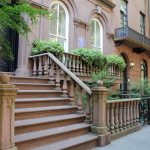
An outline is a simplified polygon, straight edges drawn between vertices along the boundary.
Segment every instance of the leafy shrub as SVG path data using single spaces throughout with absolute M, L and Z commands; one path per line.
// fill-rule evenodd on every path
M 122 71 L 125 69 L 126 65 L 125 61 L 124 61 L 123 57 L 118 55 L 112 54 L 113 55 L 109 55 L 107 58 L 108 60 L 108 64 L 114 64 L 119 67 L 117 68 Z
M 49 52 L 54 54 L 55 55 L 62 55 L 64 51 L 64 49 L 58 42 L 54 41 L 49 41 L 39 40 L 35 40 L 33 43 L 33 47 L 31 51 L 31 55 L 35 55 Z
M 116 80 L 114 77 L 111 77 L 110 79 L 109 72 L 105 70 L 103 70 L 97 73 L 93 73 L 92 76 L 92 82 L 97 83 L 98 80 L 102 80 L 105 87 L 109 88 L 113 85 Z
M 100 69 L 104 68 L 106 66 L 107 62 L 107 57 L 104 55 L 103 55 L 101 51 L 93 49 L 87 48 L 79 48 L 81 49 L 77 49 L 73 50 L 73 53 L 79 55 L 84 62 L 89 65 L 92 66 L 92 65 L 98 67 Z
M 138 97 L 142 97 L 140 96 L 144 97 L 145 96 L 150 97 L 150 85 L 147 79 L 146 78 L 143 82 L 139 81 L 133 82 L 132 81 L 130 89 L 132 94 L 138 95 Z

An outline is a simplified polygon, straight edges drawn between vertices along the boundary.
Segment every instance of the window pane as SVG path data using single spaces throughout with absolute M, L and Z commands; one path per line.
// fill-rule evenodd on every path
M 57 40 L 64 48 L 65 46 L 65 39 L 61 38 L 57 38 Z
M 65 36 L 66 32 L 65 34 L 66 30 L 65 32 L 66 22 L 66 15 L 64 10 L 60 5 L 59 10 L 59 24 L 58 28 L 59 26 L 58 34 L 61 36 L 65 37 Z
M 94 21 L 91 21 L 91 45 L 94 45 L 94 40 L 95 42 L 94 35 Z
M 95 21 L 96 25 L 96 26 L 95 30 L 96 29 L 95 33 L 96 35 L 95 34 L 96 37 L 95 45 L 96 44 L 95 46 L 100 48 L 100 26 L 97 21 Z
M 125 0 L 121 0 L 121 6 L 120 7 L 122 8 L 120 8 L 122 12 L 125 12 L 123 13 L 127 14 L 127 2 Z
M 57 32 L 57 17 L 58 5 L 56 4 L 52 6 L 51 9 L 52 13 L 52 17 L 50 21 L 50 34 L 55 34 L 56 36 Z

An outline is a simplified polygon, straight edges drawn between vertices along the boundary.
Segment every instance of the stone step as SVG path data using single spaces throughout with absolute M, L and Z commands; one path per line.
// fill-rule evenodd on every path
M 48 84 L 49 79 L 48 78 L 34 77 L 25 77 L 11 76 L 10 81 L 10 82 L 15 83 L 37 83 Z
M 63 91 L 58 90 L 60 91 L 56 90 L 19 90 L 18 93 L 17 98 L 41 98 L 56 97 L 61 97 L 63 93 L 61 92 Z
M 24 98 L 16 99 L 15 102 L 15 108 L 24 108 L 37 107 L 52 106 L 56 106 L 65 105 L 69 104 L 70 100 L 69 98 L 54 97 L 52 98 Z
M 37 90 L 52 90 L 56 88 L 56 85 L 54 84 L 49 84 L 35 83 L 15 83 L 16 87 L 20 90 L 34 90 L 32 89 Z
M 98 144 L 97 143 L 98 137 L 96 135 L 90 134 L 87 134 L 83 135 L 67 139 L 60 141 L 50 144 L 42 146 L 36 147 L 38 148 L 34 148 L 31 150 L 92 150 L 95 146 L 96 148 Z
M 41 130 L 51 128 L 58 127 L 62 126 L 69 125 L 76 123 L 80 123 L 84 122 L 85 118 L 85 115 L 74 114 L 71 114 L 67 115 L 63 115 L 47 117 L 31 119 L 21 120 L 15 121 L 15 133 L 18 134 L 29 132 Z
M 15 137 L 15 141 L 17 148 L 23 150 L 23 148 L 29 149 L 28 150 L 38 146 L 41 146 L 47 144 L 54 143 L 54 142 L 69 138 L 73 138 L 74 137 L 83 135 L 88 133 L 90 128 L 90 126 L 89 124 L 81 123 L 80 124 L 76 124 L 60 127 L 55 128 L 51 129 L 42 130 L 34 132 L 25 133 L 25 134 L 16 135 Z
M 38 118 L 42 117 L 55 116 L 59 115 L 72 114 L 76 112 L 77 108 L 77 106 L 69 106 L 65 105 L 67 106 L 54 106 L 44 107 L 28 108 L 23 108 L 15 109 L 15 120 L 22 120 L 27 119 Z

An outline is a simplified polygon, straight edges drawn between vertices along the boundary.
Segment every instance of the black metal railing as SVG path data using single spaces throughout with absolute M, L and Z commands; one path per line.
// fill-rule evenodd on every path
M 139 104 L 139 108 L 140 122 L 142 125 L 149 124 L 150 124 L 150 97 L 144 97 L 146 98 L 141 98 L 141 100 Z
M 125 39 L 127 38 L 135 41 L 138 42 L 138 43 L 144 45 L 142 46 L 150 47 L 150 39 L 146 37 L 147 36 L 141 34 L 127 26 L 126 26 L 124 27 L 123 27 L 115 29 L 115 40 Z

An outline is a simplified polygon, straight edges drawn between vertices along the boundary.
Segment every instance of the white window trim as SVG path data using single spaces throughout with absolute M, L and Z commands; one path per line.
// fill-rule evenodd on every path
M 67 52 L 68 52 L 69 40 L 69 14 L 68 10 L 64 4 L 65 3 L 63 3 L 60 1 L 53 1 L 50 6 L 50 10 L 51 8 L 54 4 L 58 4 L 59 5 L 64 9 L 66 16 L 66 28 L 65 26 L 66 33 L 65 38 L 63 36 L 63 40 L 64 38 L 65 40 L 64 51 Z M 55 35 L 51 34 L 50 33 L 49 31 L 49 35 L 54 35 L 53 36 Z M 57 37 L 61 37 L 59 36 L 57 35 Z M 58 28 L 56 29 L 58 30 Z M 58 33 L 58 31 L 56 32 Z M 57 20 L 58 22 L 58 19 Z
M 96 48 L 97 48 L 101 50 L 103 53 L 103 28 L 101 22 L 96 18 L 94 18 L 90 21 L 95 21 L 99 24 L 100 30 L 100 47 L 96 47 L 96 43 L 93 43 L 95 44 L 90 46 Z M 94 27 L 95 28 L 97 28 L 95 26 L 95 25 L 94 23 Z M 95 33 L 95 30 L 96 29 L 94 29 L 94 31 Z M 96 42 L 95 40 L 94 42 Z M 96 35 L 94 34 L 96 33 L 93 34 Z

